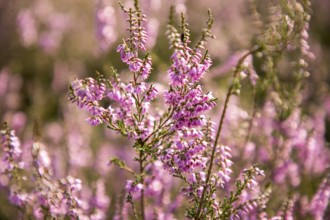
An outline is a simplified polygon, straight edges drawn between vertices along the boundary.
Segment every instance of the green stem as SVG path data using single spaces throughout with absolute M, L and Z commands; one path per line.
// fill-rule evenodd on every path
M 216 135 L 212 150 L 211 157 L 208 168 L 206 181 L 204 186 L 203 189 L 201 199 L 199 204 L 197 213 L 195 218 L 196 220 L 201 219 L 202 219 L 201 212 L 204 205 L 206 192 L 212 172 L 213 164 L 218 143 L 223 124 L 228 106 L 229 101 L 231 96 L 233 93 L 234 84 L 231 84 L 229 88 L 226 97 L 223 110 L 222 113 Z M 260 50 L 259 46 L 258 48 L 254 49 L 251 50 L 241 57 L 236 66 L 236 68 L 233 75 L 234 80 L 237 78 L 240 71 L 240 68 L 247 56 L 248 56 Z
M 135 207 L 133 202 L 131 202 L 132 209 L 134 218 L 136 219 L 134 220 L 138 220 L 139 219 L 137 214 L 136 211 Z
M 141 184 L 144 185 L 144 181 L 143 174 L 144 170 L 143 161 L 144 159 L 143 150 L 140 150 L 139 160 L 140 168 L 141 180 Z M 145 220 L 145 212 L 144 195 L 144 189 L 142 189 L 141 194 L 140 201 L 141 215 L 141 219 L 144 220 Z

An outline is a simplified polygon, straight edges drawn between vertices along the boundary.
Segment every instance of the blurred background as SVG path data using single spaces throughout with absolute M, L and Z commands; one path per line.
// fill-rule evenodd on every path
M 0 6 L 0 40 L 0 61 L 1 77 L 0 92 L 2 104 L 0 110 L 1 120 L 11 122 L 18 118 L 29 123 L 32 117 L 39 117 L 42 122 L 46 123 L 60 120 L 63 116 L 63 106 L 66 102 L 67 87 L 74 77 L 93 76 L 96 71 L 102 72 L 105 68 L 112 65 L 119 70 L 125 68 L 116 52 L 116 48 L 125 34 L 126 25 L 125 17 L 116 1 L 53 1 L 49 0 L 19 1 L 1 1 Z M 212 30 L 216 38 L 209 41 L 209 50 L 214 61 L 213 70 L 209 75 L 214 76 L 228 73 L 225 64 L 230 57 L 250 47 L 252 38 L 255 34 L 252 23 L 251 8 L 249 1 L 205 1 L 202 5 L 196 1 L 173 0 L 169 1 L 141 1 L 142 8 L 148 17 L 147 30 L 149 35 L 148 44 L 149 49 L 153 55 L 153 64 L 154 72 L 151 80 L 155 80 L 158 74 L 164 73 L 168 66 L 170 53 L 165 35 L 165 30 L 170 4 L 175 5 L 176 11 L 186 13 L 193 41 L 200 37 L 200 31 L 207 18 L 207 9 L 211 8 L 216 21 Z M 328 71 L 329 49 L 330 39 L 329 34 L 330 22 L 326 1 L 317 0 L 312 3 L 312 13 L 309 42 L 315 55 L 316 59 L 310 61 L 310 68 L 312 77 L 308 80 L 315 81 L 313 92 L 316 97 L 321 97 L 328 91 L 329 77 Z M 267 4 L 259 4 L 257 9 L 265 14 L 265 18 L 269 9 Z M 133 4 L 127 0 L 126 5 Z

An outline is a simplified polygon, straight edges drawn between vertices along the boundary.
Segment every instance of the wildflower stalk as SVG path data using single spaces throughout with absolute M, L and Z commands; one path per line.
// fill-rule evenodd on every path
M 132 202 L 132 208 L 133 214 L 136 220 L 138 220 L 139 219 L 134 205 Z
M 144 180 L 143 176 L 144 168 L 143 164 L 144 156 L 143 150 L 141 148 L 139 156 L 139 162 L 140 168 L 141 180 L 140 182 L 143 186 L 144 184 Z M 144 189 L 142 189 L 141 192 L 140 202 L 141 216 L 142 220 L 146 219 L 145 218 L 145 212 L 144 195 Z
M 243 171 L 244 179 L 243 181 L 239 180 L 235 184 L 237 188 L 235 192 L 231 192 L 231 194 L 228 200 L 224 200 L 222 212 L 220 216 L 220 219 L 227 219 L 231 217 L 229 216 L 235 215 L 237 211 L 237 209 L 232 209 L 233 205 L 234 202 L 238 200 L 244 189 L 248 188 L 252 189 L 253 187 L 253 182 L 252 184 L 255 175 L 264 175 L 262 171 L 257 168 L 255 164 L 254 166 L 249 169 Z
M 16 137 L 14 131 L 10 129 L 10 128 L 6 122 L 5 121 L 3 130 L 0 130 L 0 144 L 2 149 L 6 152 L 5 155 L 4 161 L 8 160 L 8 166 L 5 171 L 11 179 L 15 181 L 17 188 L 17 190 L 21 189 L 22 185 L 22 180 L 18 173 L 19 171 L 19 165 L 15 159 L 21 152 L 20 148 L 20 144 L 16 139 Z
M 212 172 L 212 171 L 215 155 L 216 150 L 221 132 L 226 113 L 231 95 L 234 94 L 234 90 L 237 86 L 238 85 L 234 82 L 238 80 L 239 72 L 241 71 L 241 67 L 244 61 L 248 56 L 253 54 L 261 49 L 261 48 L 257 47 L 257 48 L 251 50 L 241 57 L 236 66 L 235 70 L 233 74 L 233 82 L 230 86 L 227 93 L 222 113 L 217 131 L 213 146 L 210 160 L 205 183 L 202 193 L 195 219 L 202 219 L 201 212 L 204 205 L 207 187 L 209 183 Z

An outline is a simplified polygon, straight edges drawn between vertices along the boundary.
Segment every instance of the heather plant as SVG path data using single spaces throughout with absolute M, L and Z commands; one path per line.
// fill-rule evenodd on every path
M 309 85 L 307 79 L 313 74 L 309 64 L 315 57 L 309 45 L 309 25 L 311 17 L 311 3 L 306 0 L 279 1 L 262 3 L 268 9 L 265 13 L 259 9 L 258 1 L 249 1 L 253 31 L 247 34 L 248 42 L 226 62 L 219 64 L 219 52 L 212 61 L 215 46 L 220 39 L 215 39 L 214 32 L 219 31 L 212 11 L 205 12 L 206 25 L 197 35 L 195 22 L 191 31 L 186 13 L 178 13 L 179 6 L 171 6 L 165 34 L 169 43 L 169 62 L 163 62 L 155 38 L 162 33 L 158 30 L 160 19 L 146 17 L 143 11 L 151 13 L 160 7 L 135 0 L 126 4 L 120 3 L 121 12 L 126 18 L 126 32 L 117 49 L 121 63 L 115 63 L 116 55 L 110 55 L 109 60 L 114 65 L 97 72 L 94 77 L 76 78 L 69 85 L 69 98 L 78 108 L 62 100 L 65 111 L 62 122 L 55 122 L 40 129 L 40 123 L 35 122 L 31 141 L 27 138 L 19 140 L 12 128 L 6 122 L 1 131 L 1 172 L 0 185 L 20 219 L 245 219 L 326 219 L 329 211 L 329 169 L 330 152 L 324 137 L 326 132 L 325 122 L 330 115 L 325 102 L 319 110 L 304 108 L 314 96 L 305 91 Z M 96 3 L 96 29 L 99 46 L 103 53 L 111 51 L 122 33 L 118 31 L 120 18 L 112 19 L 118 13 L 113 3 L 103 0 Z M 58 36 L 54 50 L 44 50 L 54 54 L 59 47 L 62 34 L 71 28 L 56 29 L 55 24 L 38 32 L 35 17 L 43 14 L 37 10 L 25 10 L 19 12 L 18 21 L 22 46 L 29 47 L 42 38 L 38 35 Z M 17 94 L 3 82 L 0 86 L 0 100 L 7 100 L 6 93 Z M 53 82 L 57 92 L 63 90 L 63 80 L 58 75 Z M 0 73 L 0 79 L 10 82 L 9 69 L 3 69 Z M 57 71 L 62 77 L 68 69 L 56 60 Z M 48 137 L 47 144 L 43 144 L 42 132 Z M 21 130 L 25 123 L 12 124 Z M 82 123 L 84 117 L 92 128 Z M 10 114 L 19 115 L 14 109 L 10 109 Z M 229 85 L 222 82 L 229 80 Z
M 37 128 L 31 150 L 31 161 L 23 161 L 20 142 L 13 131 L 5 123 L 3 131 L 1 129 L 1 142 L 3 149 L 3 158 L 6 168 L 1 171 L 5 178 L 2 182 L 2 187 L 7 187 L 9 195 L 9 199 L 12 204 L 19 208 L 19 213 L 18 217 L 24 219 L 63 219 L 66 217 L 73 219 L 99 219 L 105 217 L 105 211 L 108 205 L 108 198 L 104 194 L 104 189 L 103 182 L 100 180 L 95 187 L 95 195 L 90 195 L 86 198 L 81 191 L 83 190 L 81 180 L 73 177 L 69 175 L 60 179 L 55 178 L 51 164 L 51 160 L 45 147 L 39 140 Z

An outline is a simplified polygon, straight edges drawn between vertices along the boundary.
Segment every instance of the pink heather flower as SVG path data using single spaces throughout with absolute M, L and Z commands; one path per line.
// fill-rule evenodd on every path
M 102 120 L 98 117 L 93 116 L 86 119 L 86 121 L 92 126 L 96 126 L 102 123 Z
M 145 185 L 144 192 L 146 197 L 153 199 L 153 202 L 158 209 L 159 206 L 159 209 L 164 211 L 168 210 L 169 204 L 167 204 L 171 201 L 167 200 L 168 193 L 169 194 L 170 192 L 171 187 L 172 189 L 174 183 L 170 175 L 166 171 L 162 162 L 158 160 L 156 160 L 146 166 L 145 171 L 150 175 L 147 175 L 144 179 L 144 187 Z
M 75 219 L 79 217 L 82 218 L 84 217 L 85 208 L 86 210 L 90 207 L 87 205 L 85 206 L 84 202 L 80 200 L 80 192 L 82 189 L 82 183 L 80 179 L 75 178 L 71 176 L 67 176 L 67 177 L 60 180 L 59 182 L 59 186 L 62 191 L 63 198 L 62 201 L 65 205 L 64 210 L 65 215 L 68 215 Z
M 309 24 L 311 17 L 312 16 L 308 15 L 305 18 L 305 22 L 300 34 L 301 34 L 301 38 L 299 44 L 300 42 L 300 49 L 302 54 L 307 57 L 311 59 L 315 59 L 315 55 L 313 53 L 310 49 L 310 47 L 308 43 L 309 37 L 309 32 L 308 34 L 309 28 Z
M 326 166 L 323 164 L 328 164 L 329 150 L 325 147 L 324 136 L 324 113 L 320 112 L 315 112 L 313 116 L 302 115 L 299 109 L 294 109 L 290 116 L 285 120 L 278 120 L 274 103 L 268 102 L 265 105 L 261 116 L 256 120 L 258 129 L 263 131 L 265 137 L 261 137 L 259 132 L 256 140 L 260 140 L 264 139 L 266 143 L 262 143 L 263 147 L 259 149 L 255 156 L 257 157 L 257 161 L 268 162 L 274 157 L 271 156 L 276 149 L 277 153 L 276 161 L 271 162 L 276 165 L 275 166 L 272 173 L 272 179 L 278 183 L 287 183 L 293 186 L 298 186 L 300 183 L 300 174 L 304 173 L 308 175 L 315 173 L 319 174 L 325 172 Z M 293 155 L 298 155 L 293 157 L 294 161 L 292 158 Z M 277 147 L 281 145 L 281 149 Z M 278 135 L 273 135 L 275 133 Z
M 20 146 L 20 142 L 16 135 L 14 130 L 9 131 L 11 132 L 4 133 L 6 132 L 2 130 L 1 133 L 1 144 L 3 144 L 3 149 L 7 154 L 7 156 L 5 156 L 5 160 L 7 160 L 10 158 L 15 158 L 19 157 L 22 151 L 21 152 Z
M 230 175 L 233 171 L 232 172 L 231 167 L 233 163 L 231 160 L 230 148 L 227 146 L 222 145 L 219 149 L 219 153 L 220 159 L 218 163 L 220 167 L 220 169 L 217 173 L 218 181 L 218 185 L 222 187 L 224 187 L 224 184 L 228 182 L 229 182 L 230 178 L 231 180 Z
M 211 59 L 207 56 L 203 61 L 202 58 L 201 51 L 198 50 L 194 51 L 190 48 L 185 45 L 180 45 L 175 50 L 172 56 L 171 55 L 172 64 L 168 72 L 169 77 L 171 86 L 182 86 L 187 83 L 191 83 L 198 82 L 208 70 L 212 63 Z
M 197 196 L 200 198 L 201 198 L 203 189 L 203 186 L 199 186 L 196 191 L 197 192 Z
M 138 77 L 141 77 L 141 80 L 145 80 L 149 76 L 151 68 L 151 58 L 152 57 L 148 56 L 143 60 L 138 57 L 138 50 L 146 51 L 145 43 L 146 45 L 147 36 L 144 25 L 145 17 L 140 11 L 131 11 L 131 13 L 128 20 L 130 25 L 130 36 L 126 39 L 117 48 L 117 53 L 119 51 L 122 61 L 129 65 L 129 70 L 134 73 L 138 73 Z
M 148 54 L 141 58 L 139 56 L 140 50 L 145 50 L 146 37 L 143 25 L 145 19 L 137 7 L 135 10 L 124 10 L 129 16 L 130 30 L 130 36 L 124 40 L 117 48 L 123 62 L 127 64 L 129 69 L 134 74 L 134 81 L 126 82 L 120 82 L 119 78 L 114 77 L 108 81 L 104 79 L 95 81 L 91 78 L 80 80 L 75 80 L 72 84 L 70 90 L 70 100 L 81 108 L 85 109 L 89 114 L 87 120 L 93 127 L 102 123 L 109 124 L 111 128 L 122 133 L 123 135 L 136 140 L 141 139 L 146 139 L 152 133 L 153 125 L 152 116 L 148 114 L 150 105 L 150 101 L 154 99 L 158 92 L 153 85 L 149 85 L 144 82 L 150 74 L 152 67 L 152 62 L 151 58 Z M 101 101 L 105 100 L 110 101 L 115 101 L 109 106 L 102 106 Z
M 188 177 L 187 180 L 192 184 L 197 183 L 197 178 L 195 173 L 191 173 Z
M 144 186 L 140 183 L 135 184 L 137 183 L 135 183 L 131 180 L 127 180 L 126 187 L 125 185 L 126 192 L 130 195 L 137 194 L 141 192 L 144 188 Z
M 106 88 L 104 84 L 97 81 L 91 78 L 88 78 L 84 80 L 76 80 L 71 84 L 70 97 L 69 97 L 72 102 L 77 103 L 78 106 L 88 111 L 91 116 L 87 120 L 93 127 L 102 123 L 106 120 L 106 116 L 109 116 L 109 110 L 102 108 L 98 102 L 104 98 L 106 94 Z
M 128 48 L 128 46 L 124 41 L 124 43 L 118 46 L 117 50 L 120 54 L 122 61 L 128 64 L 129 70 L 134 73 L 138 73 L 138 77 L 140 77 L 142 81 L 143 80 L 147 79 L 150 74 L 151 68 L 151 64 L 152 64 L 150 55 L 149 57 L 148 55 L 145 60 L 138 58 L 138 52 L 136 51 L 133 52 L 131 48 Z
M 142 68 L 143 64 L 142 60 L 139 58 L 135 57 L 131 59 L 130 59 L 128 63 L 129 65 L 129 70 L 132 72 L 137 72 Z
M 256 189 L 255 188 L 258 184 L 257 180 L 256 182 L 256 177 L 259 176 L 265 176 L 264 171 L 260 169 L 257 167 L 251 167 L 253 168 L 243 170 L 242 173 L 243 174 L 246 181 L 246 185 L 247 189 L 252 190 Z
M 185 44 L 181 43 L 175 50 L 171 57 L 172 61 L 172 65 L 168 71 L 169 81 L 171 86 L 169 90 L 164 92 L 165 103 L 176 109 L 172 117 L 175 122 L 173 129 L 179 130 L 185 127 L 190 128 L 201 126 L 203 123 L 200 117 L 202 113 L 213 108 L 215 105 L 214 99 L 211 93 L 204 94 L 200 85 L 197 84 L 208 70 L 211 65 L 211 60 L 208 55 L 203 59 L 199 48 L 194 51 Z
M 207 159 L 203 156 L 202 152 L 207 148 L 207 142 L 203 141 L 202 134 L 198 133 L 192 132 L 188 129 L 182 129 L 177 131 L 177 136 L 172 140 L 171 147 L 165 150 L 164 155 L 160 156 L 164 164 L 165 169 L 169 170 L 171 174 L 172 173 L 180 172 L 187 173 L 191 172 L 195 169 L 205 167 Z
M 183 187 L 181 190 L 184 196 L 185 196 L 191 200 L 193 200 L 194 191 L 192 187 L 190 186 L 186 187 Z
M 102 83 L 97 82 L 92 78 L 87 78 L 84 80 L 76 80 L 71 84 L 72 90 L 75 96 L 73 101 L 76 102 L 79 106 L 83 107 L 94 101 L 98 101 L 104 98 L 106 89 L 104 84 Z
M 20 193 L 11 191 L 9 196 L 9 200 L 11 203 L 12 204 L 17 205 L 15 206 L 21 207 L 23 208 L 28 201 L 28 194 L 24 193 Z
M 288 200 L 284 203 L 285 209 L 282 208 L 277 215 L 278 217 L 276 218 L 281 219 L 294 220 L 294 209 L 295 203 L 297 199 L 295 195 L 294 197 Z M 275 219 L 275 217 L 274 217 L 271 219 Z
M 330 181 L 329 174 L 322 182 L 318 190 L 315 195 L 314 195 L 310 204 L 310 211 L 314 217 L 315 220 L 322 220 L 324 216 L 325 212 L 330 200 Z
M 205 182 L 206 180 L 206 173 L 202 171 L 203 172 L 199 172 L 199 177 L 202 182 Z
M 48 156 L 48 154 L 44 146 L 40 142 L 35 142 L 32 147 L 33 165 L 35 169 L 35 183 L 38 190 L 30 191 L 29 197 L 31 201 L 35 219 L 43 219 L 47 215 L 54 217 L 54 218 L 62 216 L 69 216 L 74 219 L 79 218 L 83 219 L 88 217 L 87 212 L 89 209 L 88 203 L 82 200 L 80 193 L 82 189 L 82 180 L 69 176 L 56 181 L 53 177 L 52 170 L 50 166 L 51 162 Z M 44 207 L 41 211 L 40 207 Z
M 72 191 L 80 191 L 82 188 L 82 183 L 80 179 L 75 178 L 71 176 L 67 176 L 65 180 L 66 181 L 62 181 L 62 184 L 67 185 L 71 192 Z
M 252 201 L 245 204 L 244 205 L 242 208 L 242 210 L 241 210 L 244 214 L 243 216 L 248 214 L 252 212 L 256 209 L 257 209 L 258 205 L 257 201 L 255 200 Z
M 8 172 L 11 177 L 12 173 L 13 169 L 20 168 L 19 162 L 18 160 L 22 153 L 20 141 L 16 135 L 14 130 L 10 130 L 10 129 L 5 123 L 5 128 L 2 130 L 0 130 L 0 145 L 2 149 L 3 153 L 3 159 L 6 163 L 6 167 L 5 171 Z
M 181 129 L 182 127 L 186 127 L 190 128 L 197 127 L 203 124 L 203 120 L 200 117 L 201 113 L 211 109 L 215 106 L 214 97 L 210 94 L 203 94 L 201 87 L 199 85 L 195 87 L 197 88 L 192 89 L 185 94 L 179 94 L 182 92 L 178 92 L 170 91 L 165 93 L 165 101 L 171 105 L 175 106 L 178 109 L 173 114 L 172 118 L 177 121 L 174 125 L 174 129 Z
M 137 84 L 135 89 L 134 92 L 134 93 L 139 94 L 144 94 L 146 91 L 147 90 L 146 83 L 142 82 L 138 84 Z
M 143 64 L 141 68 L 139 69 L 140 73 L 139 77 L 141 77 L 141 80 L 146 80 L 149 76 L 151 72 L 152 66 L 152 61 L 150 56 L 147 56 L 147 57 Z

